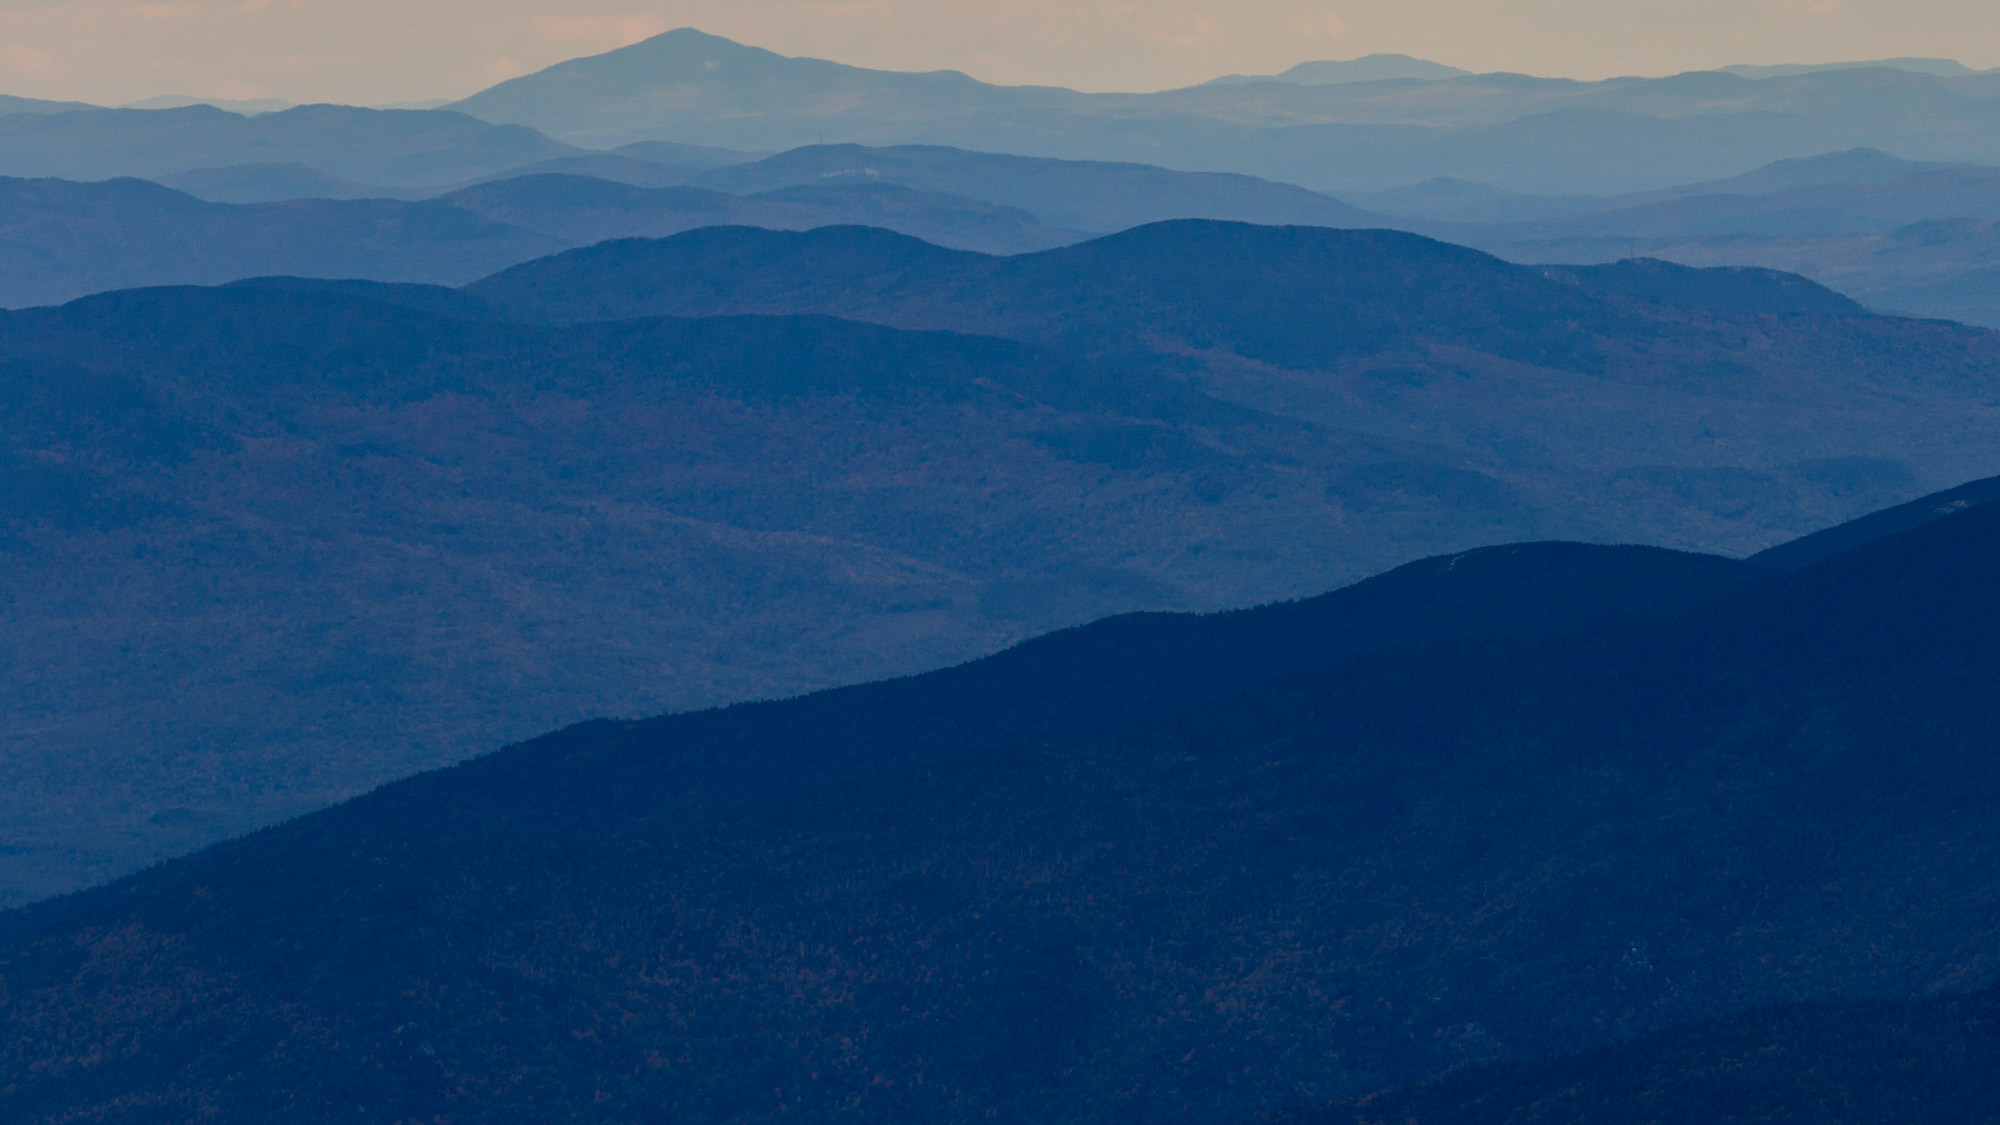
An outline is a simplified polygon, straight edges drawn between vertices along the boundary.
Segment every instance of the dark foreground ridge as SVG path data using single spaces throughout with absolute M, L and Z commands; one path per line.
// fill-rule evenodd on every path
M 2000 476 L 1978 480 L 1775 546 L 1752 556 L 1750 562 L 1791 571 L 1887 536 L 1909 531 L 1966 509 L 2000 499 Z
M 1496 1121 L 1541 1125 L 1646 1125 L 1666 1121 L 1698 1121 L 1723 1125 L 1809 1121 L 1841 1122 L 1845 1125 L 1932 1125 L 1991 1120 L 2000 1114 L 2000 989 L 1908 1002 L 1817 1003 L 1756 1010 L 1646 1038 L 1557 1059 L 1482 1066 L 1423 1086 L 1378 1094 L 1327 1108 L 1280 1113 L 1261 1120 L 1273 1125 L 1485 1125 Z
M 1977 506 L 1791 572 L 1657 550 L 1539 545 L 1434 559 L 1318 600 L 1203 618 L 1143 616 L 1070 631 L 947 673 L 636 724 L 592 723 L 363 798 L 105 888 L 7 915 L 0 941 L 0 1003 L 7 1004 L 0 1111 L 8 1120 L 231 1118 L 682 1121 L 1221 1120 L 1364 1094 L 1484 1061 L 1576 1050 L 1761 1005 L 1972 988 L 1995 975 L 1990 898 L 2000 891 L 2000 766 L 1992 757 L 2000 507 Z

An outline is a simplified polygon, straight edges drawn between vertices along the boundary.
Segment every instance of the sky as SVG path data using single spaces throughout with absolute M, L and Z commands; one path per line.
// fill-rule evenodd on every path
M 2000 66 L 2000 3 L 1995 0 L 754 0 L 38 0 L 0 0 L 0 94 L 118 104 L 166 94 L 378 104 L 465 96 L 502 79 L 686 25 L 788 54 L 899 70 L 958 69 L 990 82 L 1064 85 L 1087 90 L 1151 90 L 1190 84 L 1226 73 L 1272 73 L 1304 60 L 1400 51 L 1479 71 L 1504 70 L 1584 78 L 1662 74 L 1738 63 L 1818 62 L 1908 55 L 1952 57 L 1981 68 Z

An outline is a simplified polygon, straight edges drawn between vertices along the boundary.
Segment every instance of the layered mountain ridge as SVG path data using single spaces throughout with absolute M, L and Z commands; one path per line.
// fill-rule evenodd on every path
M 1220 617 L 1116 619 L 930 677 L 645 722 L 585 724 L 94 891 L 7 916 L 0 951 L 12 1021 L 6 1106 L 27 1121 L 86 1106 L 115 1120 L 129 1111 L 501 1120 L 576 1113 L 703 1120 L 939 1120 L 995 1113 L 1053 1119 L 1233 1119 L 1499 1059 L 1587 1045 L 1765 1003 L 1968 988 L 1991 978 L 1991 795 L 1988 608 L 2000 509 L 1982 503 L 1791 571 L 1643 549 L 1531 544 L 1435 559 L 1313 601 Z M 1463 1073 L 1412 1106 L 1560 1071 L 1559 1063 Z
M 2000 112 L 2000 74 L 1922 58 L 1570 82 L 1377 56 L 1146 94 L 1092 94 L 789 58 L 685 29 L 510 81 L 437 111 L 158 98 L 122 110 L 0 97 L 0 449 L 0 915 L 0 1120 L 28 1122 L 1074 1122 L 1078 1125 L 1981 1121 L 2000 1111 L 1999 817 L 2000 332 Z
M 1439 551 L 1549 537 L 1750 552 L 1992 464 L 1994 338 L 1972 329 L 1870 316 L 1797 279 L 1746 272 L 1624 267 L 1558 276 L 1403 234 L 1194 223 L 1157 225 L 1043 254 L 988 257 L 856 227 L 797 234 L 723 228 L 560 255 L 466 289 L 300 279 L 116 293 L 0 317 L 9 430 L 4 511 L 12 635 L 27 638 L 9 675 L 11 840 L 0 873 L 16 901 L 72 888 L 577 718 L 700 707 L 918 671 L 1124 609 L 1212 609 L 1304 595 Z
M 1151 94 L 1085 94 L 1060 88 L 988 86 L 956 72 L 899 73 L 787 57 L 682 28 L 624 48 L 504 82 L 454 106 L 476 117 L 531 126 L 574 143 L 598 146 L 652 139 L 777 150 L 831 141 L 875 145 L 941 145 L 1030 156 L 1145 162 L 1183 170 L 1249 173 L 1318 189 L 1371 190 L 1448 175 L 1518 190 L 1595 194 L 1645 190 L 1735 174 L 1771 161 L 1861 146 L 1885 147 L 1914 159 L 1995 162 L 1989 103 L 2000 91 L 2000 77 L 1990 73 L 1925 73 L 1892 65 L 1757 76 L 1712 72 L 1588 83 L 1501 73 L 1338 83 L 1226 82 Z

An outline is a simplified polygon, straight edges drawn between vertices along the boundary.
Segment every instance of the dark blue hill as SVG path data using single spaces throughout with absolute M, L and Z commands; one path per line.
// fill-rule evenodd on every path
M 1751 267 L 1722 267 L 1699 269 L 1651 259 L 1633 259 L 1605 265 L 1546 267 L 1547 274 L 1597 293 L 1675 307 L 1738 316 L 1789 315 L 1828 316 L 1867 316 L 1868 311 L 1852 300 L 1796 274 Z
M 1767 270 L 1689 268 L 1648 261 L 1589 267 L 1523 267 L 1471 250 L 1406 233 L 1185 220 L 1152 224 L 1071 246 L 1005 258 L 949 253 L 880 231 L 829 229 L 796 234 L 721 227 L 662 240 L 607 243 L 520 265 L 467 287 L 468 291 L 514 317 L 574 321 L 622 316 L 817 311 L 911 325 L 991 332 L 1089 350 L 1167 350 L 1231 354 L 1286 367 L 1323 370 L 1372 355 L 1434 347 L 1466 349 L 1514 361 L 1585 371 L 1603 370 L 1606 347 L 1642 348 L 1664 334 L 1710 335 L 1681 325 L 1691 315 L 1869 318 L 1862 307 L 1803 278 Z
M 1143 719 L 1222 702 L 1255 685 L 1330 667 L 1371 651 L 1428 647 L 1442 642 L 1564 632 L 1598 620 L 1677 609 L 1758 581 L 1757 571 L 1735 560 L 1651 548 L 1539 543 L 1490 548 L 1413 563 L 1343 590 L 1307 600 L 1215 615 L 1145 614 L 1120 616 L 1045 637 L 961 667 L 779 703 L 761 703 L 642 722 L 598 722 L 558 733 L 447 773 L 386 790 L 355 807 L 354 821 L 327 820 L 339 833 L 400 834 L 419 821 L 425 833 L 543 832 L 590 834 L 611 810 L 635 823 L 676 823 L 902 762 L 977 748 L 1070 740 Z M 745 742 L 772 747 L 809 743 L 811 755 L 790 760 L 740 754 Z M 468 821 L 435 820 L 442 804 L 467 811 Z M 440 803 L 438 784 L 459 795 Z
M 919 145 L 874 148 L 858 145 L 814 145 L 711 171 L 694 181 L 699 185 L 740 194 L 788 187 L 843 182 L 882 182 L 982 199 L 1031 212 L 1044 224 L 1061 229 L 1103 233 L 1159 221 L 1190 218 L 1335 227 L 1377 227 L 1387 225 L 1384 219 L 1330 197 L 1297 186 L 1226 173 L 1178 171 L 1142 164 L 1040 158 Z
M 907 324 L 1019 335 L 1096 351 L 1161 347 L 1227 351 L 1281 365 L 1317 368 L 1423 341 L 1469 347 L 1518 360 L 1592 369 L 1603 364 L 1588 338 L 1594 333 L 1647 330 L 1634 318 L 1570 286 L 1474 251 L 1398 232 L 1178 221 L 1150 225 L 1068 247 L 1004 259 L 949 253 L 877 231 L 830 229 L 795 235 L 739 229 L 702 231 L 659 242 L 615 242 L 524 264 L 468 287 L 468 292 L 515 316 L 562 320 L 645 315 L 704 315 L 727 311 L 820 311 Z
M 552 253 L 572 243 L 548 235 L 498 222 L 452 204 L 374 199 L 312 200 L 240 205 L 212 203 L 143 180 L 121 179 L 95 183 L 0 178 L 0 238 L 9 248 L 8 268 L 0 279 L 0 307 L 54 304 L 94 292 L 159 284 L 216 284 L 264 274 L 391 278 L 405 281 L 462 283 L 513 263 Z
M 1078 236 L 1043 227 L 1029 212 L 956 194 L 918 190 L 895 183 L 867 182 L 798 185 L 740 196 L 691 186 L 643 187 L 577 175 L 535 174 L 488 182 L 440 196 L 438 201 L 582 246 L 612 239 L 656 238 L 705 227 L 729 225 L 800 231 L 835 225 L 860 225 L 899 231 L 937 244 L 996 253 L 1017 253 L 1066 244 Z
M 823 316 L 656 318 L 562 326 L 520 324 L 477 315 L 482 307 L 453 291 L 421 286 L 273 278 L 216 288 L 168 287 L 105 293 L 52 308 L 21 310 L 0 319 L 0 352 L 50 357 L 173 390 L 179 403 L 222 412 L 301 408 L 325 392 L 362 402 L 418 401 L 444 392 L 486 395 L 563 392 L 586 395 L 621 389 L 712 391 L 750 400 L 825 396 L 906 399 L 990 396 L 1062 409 L 1167 411 L 1179 422 L 1251 419 L 1255 416 L 1151 372 L 1059 356 L 1015 341 L 943 332 L 913 332 Z
M 1787 571 L 1803 567 L 1884 537 L 1909 531 L 1974 506 L 2000 498 L 2000 476 L 1971 482 L 1784 543 L 1751 556 L 1751 562 Z
M 10 268 L 0 278 L 0 307 L 54 304 L 97 292 L 146 286 L 221 283 L 274 274 L 408 283 L 464 284 L 508 266 L 607 239 L 662 236 L 725 223 L 794 231 L 845 223 L 901 230 L 939 243 L 1007 254 L 1072 242 L 1074 236 L 1044 228 L 1025 211 L 883 183 L 801 187 L 743 197 L 688 187 L 647 188 L 576 175 L 537 174 L 490 181 L 427 200 L 364 198 L 366 190 L 331 192 L 339 198 L 301 198 L 259 203 L 214 203 L 146 181 L 0 180 L 0 242 L 11 247 Z
M 1576 1055 L 1474 1068 L 1423 1086 L 1379 1093 L 1339 1106 L 1284 1112 L 1258 1119 L 1280 1125 L 1479 1125 L 1498 1121 L 1561 1125 L 1616 1125 L 1695 1120 L 1723 1125 L 1833 1120 L 1847 1125 L 1945 1125 L 2000 1117 L 2000 1086 L 1992 1079 L 2000 1059 L 2000 991 L 1988 989 L 1975 994 L 1899 1002 L 1813 1003 L 1758 1010 Z
M 1904 486 L 1773 536 L 1751 550 L 1931 487 L 1991 472 L 2000 417 L 1983 394 L 1999 336 L 1960 326 L 1876 316 L 1802 278 L 1766 271 L 1633 264 L 1548 271 L 1400 232 L 1176 220 L 1060 248 L 1002 258 L 955 252 L 876 230 L 832 228 L 800 233 L 718 228 L 663 239 L 610 242 L 521 265 L 465 288 L 504 317 L 562 322 L 654 315 L 823 314 L 896 325 L 1010 337 L 1069 352 L 1164 364 L 1218 397 L 1311 423 L 1421 440 L 1509 466 L 1548 465 L 1608 474 L 1594 492 L 1614 509 L 1632 501 L 1664 511 L 1756 510 L 1782 491 L 1802 498 L 1878 488 L 1900 474 Z M 1639 541 L 1721 547 L 1722 540 L 1645 537 Z
M 1542 546 L 1436 560 L 1315 601 L 1205 619 L 1140 617 L 1064 634 L 946 674 L 639 724 L 591 724 L 377 794 L 103 889 L 9 916 L 0 955 L 12 1023 L 0 1107 L 29 1120 L 140 1105 L 261 1117 L 291 1106 L 354 1106 L 355 1119 L 442 1115 L 466 1122 L 578 1114 L 685 1120 L 1229 1119 L 1422 1079 L 1469 1063 L 1579 1048 L 1759 1005 L 1857 995 L 1905 997 L 1989 980 L 2000 767 L 1992 759 L 2000 514 L 1982 505 L 1786 574 L 1659 552 Z

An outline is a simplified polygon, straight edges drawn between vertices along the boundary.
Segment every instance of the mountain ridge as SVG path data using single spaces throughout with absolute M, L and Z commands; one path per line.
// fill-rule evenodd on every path
M 1416 1088 L 1383 1091 L 1344 1105 L 1276 1113 L 1257 1119 L 1282 1125 L 1363 1125 L 1416 1120 L 1441 1125 L 1493 1121 L 1530 1113 L 1537 1122 L 1603 1125 L 1690 1117 L 1724 1124 L 1833 1117 L 1854 1123 L 1941 1123 L 1990 1116 L 1999 1108 L 1988 1075 L 1996 1044 L 1995 989 L 1902 1002 L 1827 1002 L 1760 1009 L 1569 1057 L 1478 1067 Z
M 1406 235 L 1171 223 L 1032 260 L 983 257 L 865 228 L 792 235 L 721 228 L 557 260 L 550 300 L 597 299 L 602 276 L 563 263 L 612 264 L 626 287 L 574 324 L 471 290 L 298 278 L 118 293 L 0 318 L 0 367 L 17 488 L 0 494 L 0 564 L 17 594 L 7 626 L 47 658 L 12 668 L 7 712 L 37 718 L 13 759 L 40 780 L 13 790 L 16 853 L 0 857 L 0 888 L 62 888 L 339 798 L 392 776 L 588 715 L 672 710 L 918 670 L 1121 609 L 1204 608 L 1301 595 L 1421 556 L 1510 540 L 1566 538 L 1747 552 L 1991 467 L 2000 425 L 1979 393 L 2000 361 L 1989 333 L 1779 304 L 1739 316 L 1759 275 L 1652 270 L 1617 295 Z M 70 379 L 137 412 L 75 415 L 51 389 Z M 171 434 L 190 452 L 163 461 L 126 432 Z M 401 608 L 329 620 L 327 606 Z M 96 753 L 123 766 L 70 769 Z M 233 702 L 191 714 L 206 692 Z
M 1986 505 L 1691 605 L 1546 635 L 1380 650 L 1079 740 L 1008 742 L 915 765 L 870 767 L 806 701 L 567 732 L 511 785 L 474 786 L 510 756 L 473 763 L 93 894 L 7 917 L 0 978 L 66 1052 L 18 1035 L 0 1047 L 35 1082 L 7 1093 L 15 1112 L 198 1097 L 237 1113 L 334 1098 L 377 1115 L 444 1112 L 473 1121 L 594 1104 L 708 1120 L 919 1120 L 1000 1110 L 1079 1121 L 1115 1103 L 1139 1121 L 1247 1115 L 1321 1090 L 1352 1095 L 1475 1061 L 1611 1040 L 1753 1005 L 1846 992 L 1897 996 L 1991 972 L 1990 921 L 1973 904 L 1992 879 L 1980 799 L 2000 782 L 1976 748 L 1993 708 L 1980 689 L 2000 655 L 1982 626 L 2000 520 Z M 727 752 L 858 761 L 864 772 L 801 795 L 769 794 L 704 825 L 649 811 L 646 788 L 704 790 L 679 731 L 706 723 Z M 581 776 L 582 803 L 545 786 L 597 752 L 624 772 Z M 623 1029 L 554 1036 L 612 1004 Z M 101 1036 L 133 1036 L 112 1067 L 85 1062 Z M 571 835 L 532 828 L 542 799 L 577 827 Z M 156 1007 L 124 997 L 175 981 Z M 1904 898 L 1876 893 L 1892 872 Z M 1435 560 L 1417 587 L 1451 572 Z M 1922 738 L 1897 732 L 1923 714 Z
M 1860 146 L 1890 147 L 1915 160 L 2000 161 L 1975 108 L 2000 92 L 1991 74 L 1944 77 L 1891 68 L 1829 70 L 1755 79 L 1719 72 L 1587 83 L 1504 74 L 1326 85 L 1273 82 L 1211 84 L 1151 94 L 1086 94 L 1049 87 L 992 87 L 951 71 L 926 74 L 874 71 L 817 60 L 794 60 L 684 28 L 632 46 L 513 80 L 455 104 L 476 115 L 523 123 L 597 147 L 649 138 L 777 150 L 831 141 L 875 145 L 942 145 L 1031 156 L 1138 161 L 1186 170 L 1248 173 L 1321 190 L 1371 190 L 1445 175 L 1488 180 L 1508 189 L 1597 194 L 1664 188 L 1677 181 L 1722 178 L 1777 160 Z M 1964 112 L 1932 113 L 1941 102 Z

